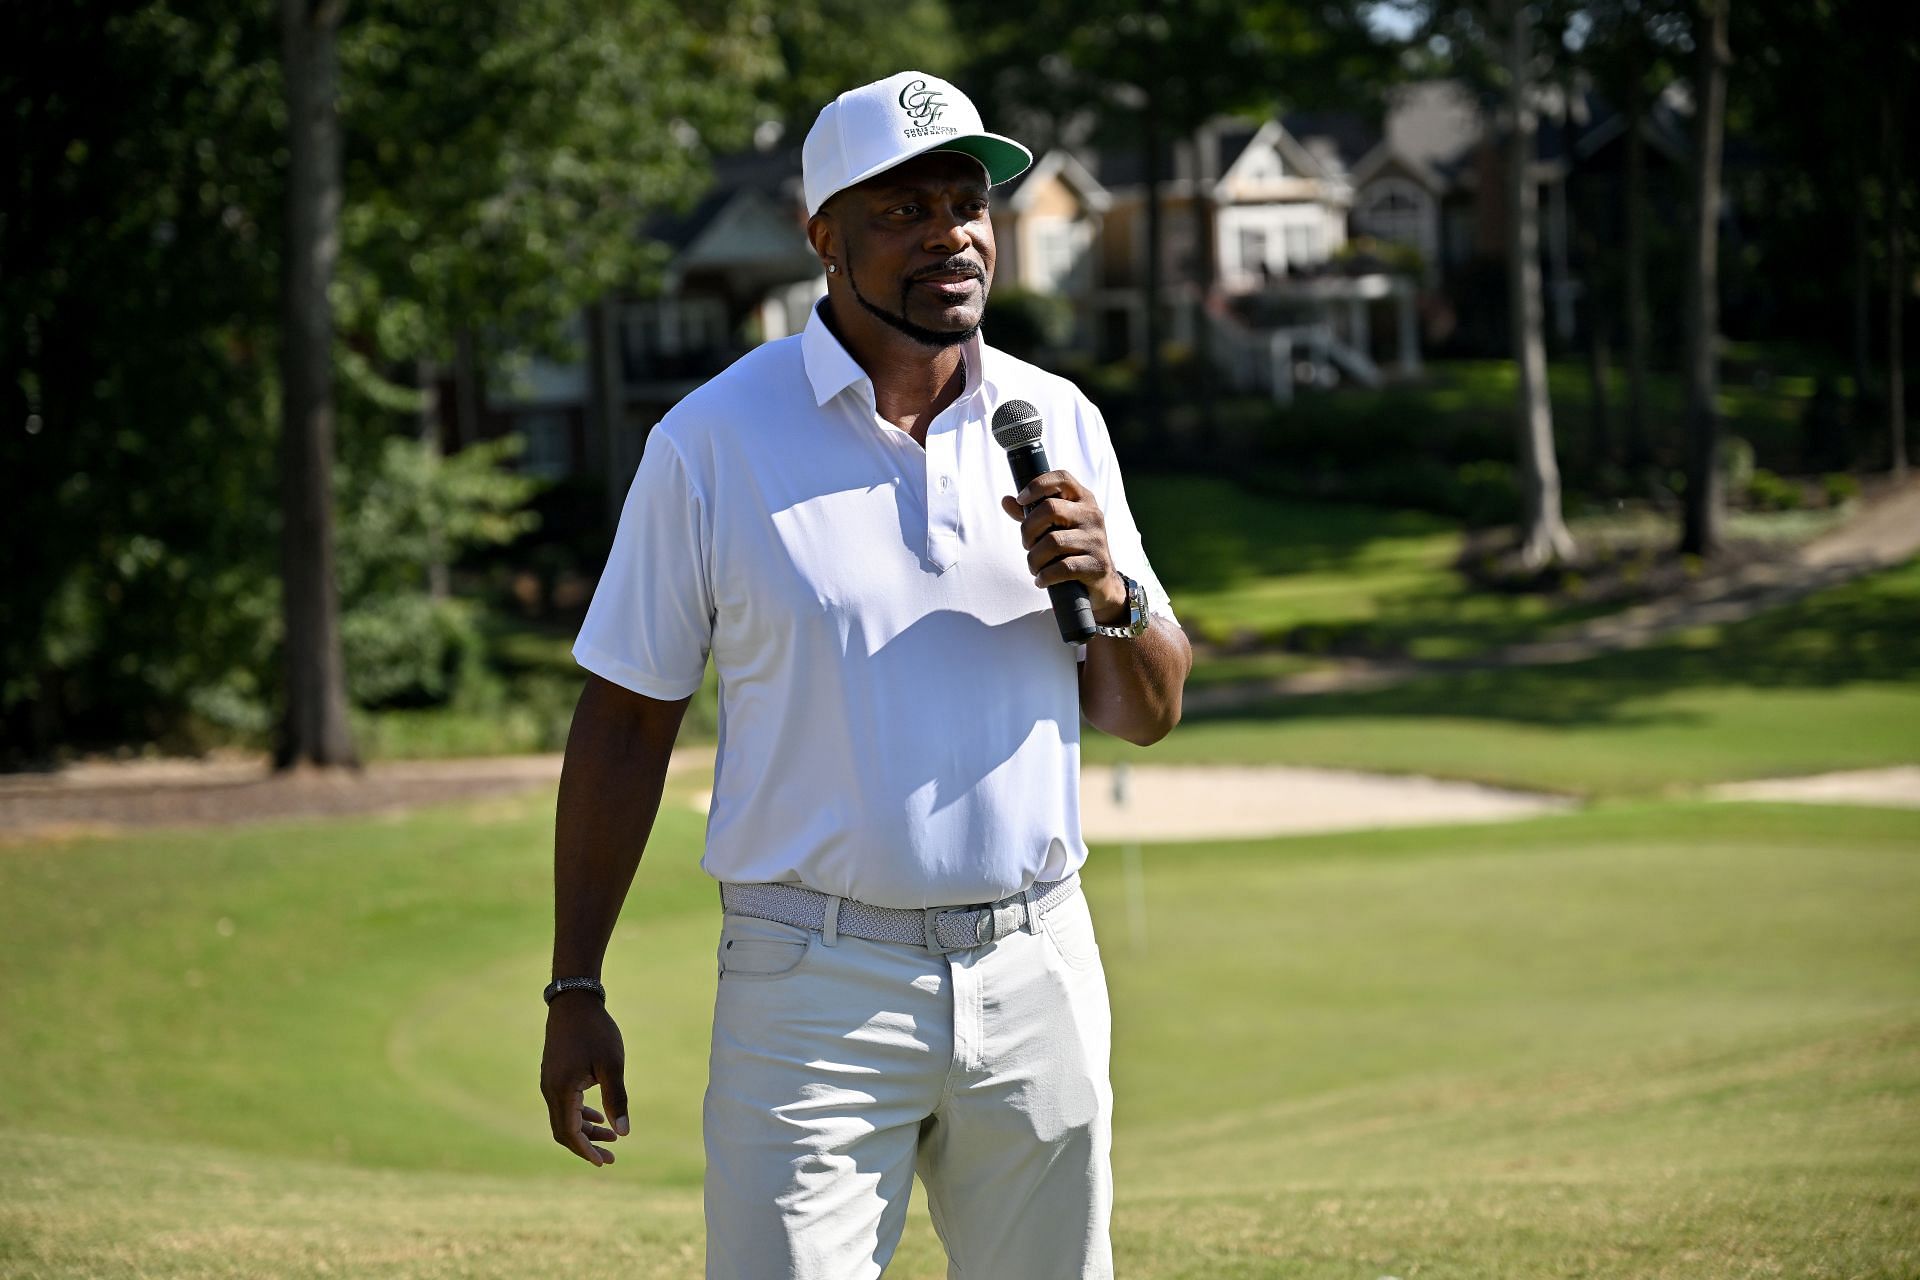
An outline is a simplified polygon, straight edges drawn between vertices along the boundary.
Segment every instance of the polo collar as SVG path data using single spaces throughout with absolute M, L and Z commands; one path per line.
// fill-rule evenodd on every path
M 870 383 L 870 377 L 845 348 L 826 323 L 823 313 L 828 300 L 823 296 L 814 305 L 802 334 L 801 344 L 804 363 L 818 406 L 823 406 L 848 387 L 864 381 Z M 979 391 L 984 382 L 986 346 L 977 329 L 963 346 L 965 377 L 961 400 L 968 399 Z

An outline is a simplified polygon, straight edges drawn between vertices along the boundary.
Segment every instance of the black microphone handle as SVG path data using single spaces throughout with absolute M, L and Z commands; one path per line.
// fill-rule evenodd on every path
M 1067 643 L 1085 643 L 1095 634 L 1096 624 L 1088 589 L 1082 581 L 1068 580 L 1048 587 L 1061 637 Z M 1037 442 L 1030 446 L 1011 449 L 1007 454 L 1018 491 L 1050 469 L 1042 446 Z

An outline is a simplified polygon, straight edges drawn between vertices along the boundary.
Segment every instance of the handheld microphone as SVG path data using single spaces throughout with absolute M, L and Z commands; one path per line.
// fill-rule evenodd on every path
M 1050 469 L 1042 445 L 1043 423 L 1038 411 L 1025 400 L 1011 400 L 1000 405 L 993 414 L 991 430 L 997 443 L 1006 450 L 1017 491 Z M 1095 634 L 1096 625 L 1088 589 L 1082 581 L 1071 580 L 1048 587 L 1061 637 L 1067 643 L 1084 643 Z

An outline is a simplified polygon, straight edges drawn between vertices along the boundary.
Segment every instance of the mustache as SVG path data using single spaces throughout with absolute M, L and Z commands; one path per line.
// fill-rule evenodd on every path
M 912 277 L 911 280 L 917 281 L 946 276 L 958 275 L 978 279 L 984 279 L 984 269 L 978 264 L 968 259 L 957 259 L 938 267 L 929 269 Z

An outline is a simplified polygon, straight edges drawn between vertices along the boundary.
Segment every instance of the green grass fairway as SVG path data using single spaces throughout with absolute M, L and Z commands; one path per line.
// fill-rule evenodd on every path
M 1460 524 L 1431 514 L 1259 495 L 1222 478 L 1150 473 L 1128 495 L 1146 545 L 1185 628 L 1214 643 L 1253 636 L 1271 647 L 1251 659 L 1216 655 L 1198 665 L 1193 682 L 1203 684 L 1314 666 L 1328 650 L 1359 651 L 1435 661 L 1469 657 L 1508 643 L 1534 639 L 1548 628 L 1610 613 L 1620 606 L 1478 588 L 1456 569 L 1466 538 Z M 1729 517 L 1735 537 L 1800 542 L 1837 521 L 1833 511 L 1735 512 Z M 1576 538 L 1616 538 L 1629 529 L 1659 545 L 1673 537 L 1665 522 L 1644 513 L 1588 516 L 1571 521 Z
M 1361 639 L 1374 646 L 1428 660 L 1456 657 L 1538 633 L 1540 628 L 1604 610 L 1476 590 L 1454 569 L 1464 538 L 1458 524 L 1429 514 L 1259 496 L 1221 479 L 1183 475 L 1152 475 L 1137 483 L 1128 496 L 1146 544 L 1184 626 L 1213 642 L 1251 635 L 1271 644 L 1291 639 L 1299 645 Z M 1195 672 L 1200 682 L 1231 676 L 1229 660 Z M 1289 658 L 1296 666 L 1312 665 L 1312 653 L 1285 652 L 1263 656 Z
M 1271 699 L 1231 716 L 1190 720 L 1146 753 L 1095 733 L 1087 737 L 1087 759 L 1302 764 L 1424 774 L 1591 796 L 1636 796 L 1722 781 L 1920 762 L 1920 560 L 1824 592 L 1742 623 L 1697 629 L 1647 649 L 1572 664 L 1439 675 L 1378 691 Z
M 1146 949 L 1134 949 L 1117 858 L 1102 850 L 1088 871 L 1116 1004 L 1117 1250 L 1128 1278 L 1626 1277 L 1815 1276 L 1911 1280 L 1920 1251 L 1920 814 L 1778 806 L 1642 805 L 1503 826 L 1147 849 Z M 615 941 L 606 976 L 627 1042 L 636 1127 L 611 1168 L 594 1170 L 550 1143 L 536 1085 L 549 936 L 551 792 L 407 817 L 0 848 L 0 1275 L 12 1277 L 697 1277 L 701 1249 L 699 1110 L 713 978 L 716 897 L 695 863 L 701 819 L 681 802 L 668 809 Z M 916 1214 L 895 1277 L 924 1280 L 944 1274 L 928 1223 Z

